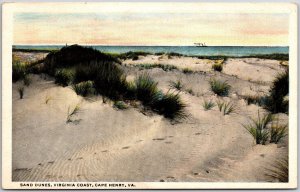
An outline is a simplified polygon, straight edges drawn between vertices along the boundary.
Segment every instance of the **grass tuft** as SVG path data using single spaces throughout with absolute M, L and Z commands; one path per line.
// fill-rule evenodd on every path
M 226 81 L 224 82 L 219 80 L 213 79 L 212 79 L 209 81 L 211 90 L 216 94 L 220 96 L 228 96 L 229 92 L 229 91 L 231 87 Z
M 289 102 L 284 99 L 288 94 L 289 92 L 289 73 L 288 68 L 284 73 L 278 74 L 274 81 L 273 80 L 273 85 L 272 85 L 270 90 L 270 94 L 267 98 L 266 96 L 265 108 L 271 112 L 274 113 L 280 113 L 280 112 L 284 113 L 288 113 Z
M 24 93 L 24 87 L 19 87 L 18 90 L 19 95 L 20 99 L 23 99 Z
M 243 125 L 251 135 L 252 135 L 256 142 L 256 144 L 260 144 L 265 145 L 269 137 L 269 132 L 267 128 L 267 125 L 271 122 L 273 121 L 273 115 L 269 113 L 266 114 L 261 117 L 259 111 L 258 112 L 258 117 L 257 119 L 253 119 L 251 118 L 252 123 L 251 123 L 247 125 Z
M 23 81 L 23 82 L 25 86 L 29 86 L 31 84 L 31 80 L 29 76 L 27 75 L 25 75 Z
M 216 104 L 211 101 L 207 101 L 205 99 L 202 105 L 205 111 L 212 109 Z
M 152 102 L 154 98 L 158 91 L 157 85 L 158 83 L 153 80 L 148 74 L 142 74 L 135 80 L 136 88 L 137 99 L 141 101 L 146 105 Z
M 180 79 L 176 80 L 178 81 L 171 81 L 169 87 L 172 89 L 177 89 L 175 90 L 181 91 L 183 87 L 183 85 Z
M 125 102 L 121 101 L 115 101 L 113 106 L 118 109 L 123 110 L 128 108 L 128 106 Z
M 21 79 L 24 79 L 26 75 L 26 68 L 25 64 L 23 64 L 19 61 L 13 61 L 12 68 L 12 78 L 13 82 L 16 82 Z
M 85 96 L 83 97 L 90 95 L 95 94 L 94 83 L 91 81 L 86 81 L 76 84 L 72 85 L 72 89 L 76 92 L 77 95 Z
M 287 135 L 287 127 L 289 126 L 285 125 L 279 125 L 278 119 L 276 123 L 276 125 L 273 121 L 270 129 L 270 143 L 274 143 L 276 144 L 283 138 Z
M 265 170 L 266 173 L 265 174 L 271 181 L 280 182 L 288 182 L 289 180 L 289 175 L 288 158 L 286 157 L 282 158 L 275 161 L 275 164 L 271 165 L 272 167 Z
M 164 115 L 164 117 L 172 119 L 182 119 L 186 117 L 186 113 L 185 113 L 184 109 L 186 106 L 182 101 L 180 98 L 179 93 L 171 93 L 163 94 L 162 92 L 158 91 L 155 95 L 151 103 L 151 108 L 158 112 L 160 114 Z
M 55 76 L 55 83 L 63 86 L 68 86 L 73 80 L 74 75 L 72 71 L 73 70 L 67 69 L 59 69 L 57 70 L 56 70 L 55 74 L 54 78 Z
M 193 72 L 194 71 L 188 68 L 185 68 L 181 71 L 185 74 L 192 74 Z

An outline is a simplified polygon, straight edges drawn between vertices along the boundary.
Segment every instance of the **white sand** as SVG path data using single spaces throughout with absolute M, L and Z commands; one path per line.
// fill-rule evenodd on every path
M 187 75 L 179 71 L 166 72 L 161 69 L 146 70 L 159 84 L 159 88 L 165 91 L 169 90 L 169 82 L 180 78 L 184 84 L 184 89 L 193 89 L 194 96 L 185 91 L 181 92 L 182 99 L 188 104 L 187 111 L 189 118 L 180 123 L 174 124 L 157 114 L 145 115 L 133 107 L 123 111 L 114 109 L 111 104 L 103 104 L 100 96 L 87 100 L 78 95 L 69 87 L 60 87 L 54 84 L 53 78 L 42 79 L 39 75 L 31 75 L 32 83 L 29 87 L 25 87 L 24 99 L 20 100 L 17 89 L 23 82 L 13 83 L 13 181 L 167 181 L 265 181 L 264 171 L 266 167 L 273 163 L 275 159 L 286 155 L 287 149 L 287 137 L 279 145 L 271 144 L 264 146 L 254 144 L 252 136 L 240 125 L 248 122 L 249 117 L 257 117 L 258 108 L 262 113 L 263 109 L 255 105 L 247 105 L 244 100 L 239 98 L 239 95 L 254 94 L 266 94 L 274 77 L 275 72 L 282 70 L 277 61 L 246 59 L 241 60 L 233 59 L 228 60 L 224 69 L 225 74 L 211 71 L 211 63 L 193 58 L 175 58 L 160 62 L 179 66 L 183 64 L 191 68 L 210 72 L 205 74 L 199 73 Z M 202 106 L 204 99 L 217 101 L 217 97 L 210 91 L 208 81 L 212 77 L 227 80 L 232 87 L 229 97 L 223 99 L 234 103 L 236 107 L 235 113 L 223 116 L 216 106 L 211 110 L 205 112 Z M 80 120 L 78 124 L 66 122 L 68 107 L 74 108 L 76 104 L 80 104 L 80 113 L 74 116 L 72 120 Z M 265 74 L 253 79 L 261 83 L 247 81 L 246 72 L 242 67 L 233 68 L 240 65 L 249 68 L 254 72 L 258 69 L 257 73 L 264 71 Z M 148 56 L 136 61 L 124 61 L 128 64 L 146 63 L 159 56 Z M 143 72 L 135 68 L 125 70 L 130 79 Z M 281 122 L 288 122 L 288 115 L 280 114 Z M 46 98 L 51 98 L 46 105 Z M 240 80 L 239 76 L 246 77 Z

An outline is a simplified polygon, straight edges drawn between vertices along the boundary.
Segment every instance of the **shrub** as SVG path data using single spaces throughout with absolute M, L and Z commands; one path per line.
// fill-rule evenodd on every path
M 183 71 L 184 74 L 192 74 L 194 72 L 192 70 L 188 68 L 184 68 Z
M 211 101 L 207 101 L 205 99 L 202 105 L 205 110 L 206 111 L 212 109 L 215 105 L 216 104 Z
M 119 58 L 124 60 L 127 59 L 137 60 L 138 58 L 138 56 L 146 56 L 152 53 L 140 51 L 128 51 L 130 52 L 123 53 L 119 55 Z
M 287 135 L 287 125 L 279 125 L 277 120 L 277 123 L 276 124 L 272 123 L 270 133 L 271 138 L 270 139 L 270 143 L 274 143 L 276 144 L 283 138 Z
M 181 100 L 179 94 L 180 93 L 168 93 L 164 95 L 161 91 L 158 91 L 153 98 L 153 99 L 151 103 L 151 108 L 156 111 L 160 114 L 164 115 L 164 117 L 172 119 L 181 119 L 186 117 L 186 115 L 184 109 L 186 106 Z
M 256 104 L 260 106 L 263 105 L 264 101 L 264 97 L 263 97 L 256 95 L 245 95 L 247 96 L 243 96 L 243 99 L 247 101 L 247 105 L 254 104 Z
M 20 98 L 21 99 L 23 99 L 24 93 L 24 87 L 19 87 L 18 90 Z
M 123 110 L 128 108 L 128 106 L 122 101 L 115 101 L 113 106 L 118 109 Z
M 73 45 L 69 46 L 66 46 L 62 48 L 58 51 L 53 51 L 49 53 L 46 57 L 44 62 L 45 64 L 45 70 L 48 74 L 53 75 L 54 75 L 57 68 L 66 68 L 75 66 L 81 64 L 85 64 L 91 61 L 97 60 L 98 61 L 102 61 L 114 63 L 120 63 L 120 61 L 113 56 L 111 55 L 105 54 L 99 51 L 92 48 L 84 47 L 77 45 Z
M 212 65 L 213 70 L 221 72 L 223 68 L 223 65 L 219 63 L 216 63 Z
M 31 84 L 31 80 L 29 76 L 27 75 L 25 75 L 23 81 L 25 86 L 29 86 Z
M 13 82 L 16 82 L 21 79 L 25 79 L 24 78 L 26 75 L 26 68 L 25 64 L 20 63 L 22 62 L 16 61 L 14 63 L 13 61 L 12 68 L 12 78 Z
M 289 92 L 289 73 L 288 68 L 284 73 L 278 74 L 274 81 L 273 80 L 273 84 L 271 87 L 270 91 L 270 95 L 266 98 L 265 107 L 268 110 L 273 113 L 278 113 L 282 112 L 284 113 L 288 113 L 288 101 L 284 100 L 284 98 Z
M 63 86 L 66 86 L 73 81 L 74 74 L 73 73 L 70 69 L 60 69 L 56 70 L 55 74 L 54 78 L 55 76 L 55 83 Z
M 92 81 L 84 81 L 86 82 L 82 82 L 77 84 L 72 85 L 72 89 L 76 92 L 77 95 L 85 96 L 94 94 L 95 93 L 94 84 Z
M 177 89 L 177 90 L 181 91 L 183 87 L 183 85 L 181 81 L 182 80 L 178 80 L 176 81 L 171 81 L 169 87 L 173 89 Z
M 179 69 L 175 66 L 166 64 L 138 64 L 140 65 L 135 65 L 139 67 L 139 69 L 146 69 L 159 68 L 163 69 L 165 71 L 170 71 L 175 69 Z
M 252 123 L 251 123 L 248 125 L 243 125 L 251 135 L 252 135 L 256 142 L 256 144 L 260 144 L 265 145 L 267 141 L 269 136 L 269 132 L 267 128 L 267 126 L 273 119 L 273 118 L 272 114 L 268 113 L 261 117 L 259 111 L 258 112 L 258 119 L 253 119 L 251 118 Z
M 190 88 L 186 90 L 189 94 L 194 95 L 194 91 Z
M 158 91 L 157 87 L 157 83 L 147 74 L 142 74 L 135 80 L 136 88 L 137 99 L 141 101 L 145 104 L 149 104 L 153 99 L 157 93 Z
M 223 82 L 219 80 L 213 79 L 209 81 L 211 89 L 214 93 L 220 96 L 227 96 L 231 87 L 226 81 L 224 82 Z

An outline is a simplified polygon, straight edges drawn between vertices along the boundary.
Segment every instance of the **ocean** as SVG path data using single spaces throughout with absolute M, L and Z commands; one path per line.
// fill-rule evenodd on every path
M 191 56 L 214 56 L 218 55 L 231 56 L 245 56 L 261 54 L 271 54 L 275 53 L 284 54 L 289 54 L 289 47 L 283 46 L 210 46 L 206 47 L 186 46 L 101 46 L 96 45 L 87 47 L 92 47 L 100 51 L 108 53 L 123 53 L 131 51 L 141 51 L 153 53 L 164 52 L 168 53 L 173 52 Z M 65 45 L 38 45 L 40 46 L 34 45 L 35 46 L 29 45 L 16 45 L 12 48 L 23 49 L 60 49 Z

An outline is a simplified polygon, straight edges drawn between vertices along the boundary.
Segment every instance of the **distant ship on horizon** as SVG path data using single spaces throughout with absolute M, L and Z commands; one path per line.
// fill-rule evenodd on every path
M 204 43 L 195 43 L 193 44 L 197 47 L 206 47 L 208 46 Z

